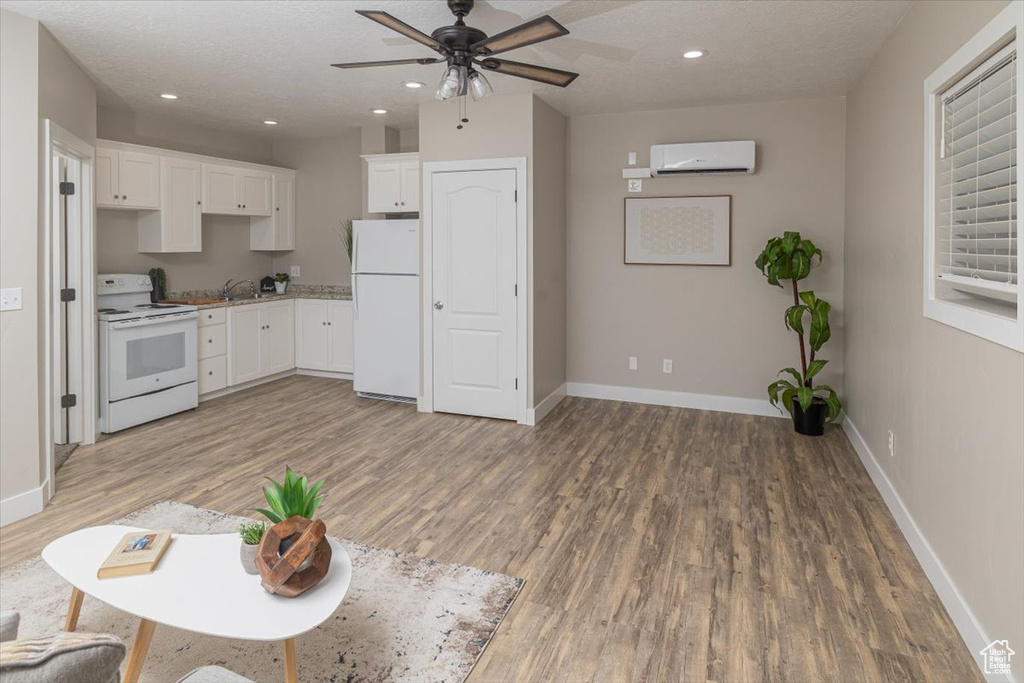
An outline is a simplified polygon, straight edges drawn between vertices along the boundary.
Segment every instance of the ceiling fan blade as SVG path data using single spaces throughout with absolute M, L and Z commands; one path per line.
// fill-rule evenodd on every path
M 344 63 L 331 64 L 331 66 L 344 69 L 370 67 L 384 66 L 408 64 L 421 64 L 425 65 L 437 63 L 446 60 L 443 58 L 416 58 L 412 59 L 407 59 Z
M 567 71 L 506 60 L 490 58 L 473 61 L 486 70 L 540 82 L 565 88 L 577 78 L 579 74 Z
M 471 52 L 481 55 L 493 55 L 569 34 L 569 30 L 548 15 L 544 15 L 508 30 L 502 32 L 473 44 L 470 48 Z
M 431 37 L 387 13 L 382 11 L 364 10 L 356 10 L 357 13 L 397 32 L 438 52 L 446 54 L 448 50 L 443 45 Z

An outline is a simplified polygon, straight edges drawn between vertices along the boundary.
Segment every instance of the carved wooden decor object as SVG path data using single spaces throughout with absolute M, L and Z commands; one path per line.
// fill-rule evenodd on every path
M 258 547 L 255 562 L 261 577 L 261 585 L 270 593 L 290 597 L 299 595 L 321 581 L 328 571 L 332 554 L 330 546 L 325 536 L 327 526 L 319 519 L 312 521 L 302 517 L 296 516 L 270 526 L 266 531 Z M 278 554 L 282 541 L 293 538 L 293 544 L 282 554 Z M 304 569 L 298 569 L 309 558 L 309 565 Z

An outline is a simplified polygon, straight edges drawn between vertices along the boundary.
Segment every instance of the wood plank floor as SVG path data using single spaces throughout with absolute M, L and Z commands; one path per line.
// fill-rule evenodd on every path
M 471 681 L 981 681 L 974 662 L 841 430 L 833 426 L 822 439 L 798 438 L 785 420 L 583 399 L 566 399 L 538 428 L 458 416 L 417 414 L 411 406 L 356 399 L 348 382 L 308 377 L 294 377 L 202 404 L 198 410 L 139 427 L 78 450 L 57 475 L 57 494 L 44 513 L 0 530 L 0 565 L 5 567 L 38 554 L 47 541 L 77 528 L 105 522 L 159 500 L 173 500 L 243 515 L 259 504 L 264 475 L 280 476 L 286 464 L 326 481 L 322 515 L 333 535 L 526 578 L 525 588 L 471 676 Z

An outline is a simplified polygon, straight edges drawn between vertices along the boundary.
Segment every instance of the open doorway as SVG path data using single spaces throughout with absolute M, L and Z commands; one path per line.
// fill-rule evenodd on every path
M 96 404 L 95 304 L 94 300 L 95 262 L 93 170 L 94 148 L 47 119 L 45 123 L 46 163 L 44 173 L 47 272 L 45 280 L 46 322 L 46 389 L 47 423 L 46 456 L 50 496 L 54 493 L 56 471 L 66 460 L 78 444 L 95 442 Z

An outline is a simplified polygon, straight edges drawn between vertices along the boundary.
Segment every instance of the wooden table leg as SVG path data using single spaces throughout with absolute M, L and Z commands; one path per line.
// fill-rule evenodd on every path
M 73 631 L 77 628 L 77 624 L 84 598 L 84 593 L 80 590 L 73 587 L 71 597 L 70 603 L 65 623 L 64 630 L 69 632 Z
M 157 623 L 146 619 L 141 619 L 134 639 L 123 679 L 124 683 L 136 683 L 139 679 L 153 634 Z
M 285 683 L 298 683 L 296 653 L 295 638 L 290 638 L 284 641 L 285 659 L 284 657 L 285 679 Z

